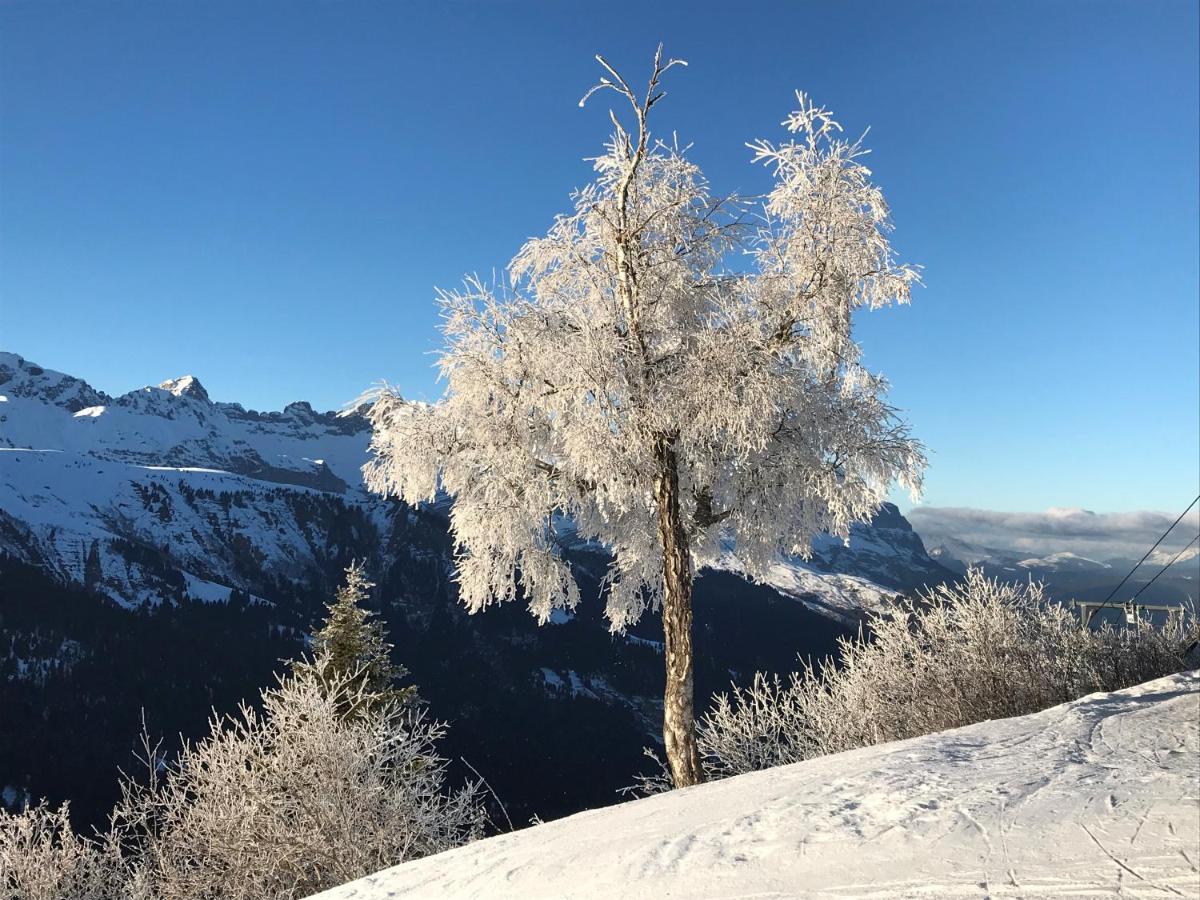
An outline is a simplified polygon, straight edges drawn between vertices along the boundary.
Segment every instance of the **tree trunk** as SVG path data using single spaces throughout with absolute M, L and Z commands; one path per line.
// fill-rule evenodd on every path
M 659 530 L 664 554 L 664 573 L 662 618 L 665 640 L 664 742 L 667 760 L 675 787 L 685 787 L 705 781 L 696 741 L 694 709 L 694 666 L 692 640 L 692 595 L 693 577 L 688 538 L 681 519 L 678 482 L 678 464 L 672 440 L 660 437 L 655 448 L 659 469 L 654 488 Z

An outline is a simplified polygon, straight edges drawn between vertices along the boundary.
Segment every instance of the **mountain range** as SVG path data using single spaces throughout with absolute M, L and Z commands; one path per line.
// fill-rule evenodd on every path
M 1144 560 L 1119 556 L 1095 559 L 1064 550 L 1036 557 L 1015 548 L 988 546 L 951 537 L 941 537 L 928 549 L 929 556 L 945 567 L 961 575 L 970 566 L 980 567 L 989 575 L 1007 581 L 1038 581 L 1044 584 L 1048 595 L 1064 602 L 1075 600 L 1095 602 L 1106 600 L 1120 584 L 1122 589 L 1112 599 L 1118 603 L 1137 596 L 1139 604 L 1160 604 L 1171 606 L 1191 603 L 1199 599 L 1200 559 L 1195 551 L 1185 548 L 1182 553 L 1153 550 Z M 1132 576 L 1121 586 L 1122 579 L 1132 571 Z
M 185 594 L 196 600 L 224 599 L 232 589 L 254 592 L 265 580 L 290 582 L 315 577 L 346 544 L 370 557 L 388 545 L 396 507 L 365 492 L 359 470 L 366 460 L 370 429 L 362 414 L 316 413 L 307 402 L 291 403 L 281 412 L 259 413 L 235 403 L 213 403 L 198 379 L 189 375 L 112 398 L 72 376 L 39 367 L 9 352 L 0 355 L 0 445 L 4 472 L 0 488 L 0 550 L 133 607 Z M 946 577 L 947 572 L 927 555 L 920 539 L 894 506 L 886 505 L 870 527 L 856 528 L 848 545 L 828 536 L 815 541 L 813 559 L 783 561 L 771 579 L 779 589 L 828 614 L 847 620 L 891 594 Z M 330 534 L 328 516 L 360 519 L 348 535 Z M 137 547 L 154 560 L 130 559 L 129 547 Z M 363 543 L 368 536 L 384 538 L 379 548 Z M 722 565 L 737 570 L 736 556 L 730 555 Z
M 513 817 L 555 816 L 611 802 L 642 766 L 641 748 L 657 741 L 661 711 L 661 631 L 651 616 L 625 634 L 610 634 L 596 601 L 608 557 L 598 547 L 567 546 L 586 598 L 573 613 L 560 612 L 543 628 L 516 605 L 469 617 L 457 601 L 446 503 L 412 507 L 367 493 L 361 480 L 371 430 L 361 413 L 319 412 L 303 401 L 269 413 L 212 400 L 198 378 L 188 375 L 112 397 L 74 376 L 43 368 L 13 353 L 0 353 L 0 719 L 13 726 L 0 730 L 0 796 L 72 799 L 82 820 L 95 820 L 111 801 L 117 766 L 130 764 L 130 748 L 143 720 L 156 735 L 199 735 L 211 710 L 230 711 L 299 654 L 348 563 L 362 560 L 378 586 L 371 601 L 387 623 L 395 650 L 435 715 L 452 723 L 447 751 L 483 773 Z M 837 638 L 855 631 L 864 614 L 900 594 L 956 577 L 934 558 L 895 506 L 885 505 L 871 523 L 855 527 L 847 544 L 827 536 L 814 541 L 812 558 L 780 560 L 766 585 L 743 580 L 733 548 L 716 568 L 702 573 L 696 588 L 697 701 L 759 671 L 787 671 L 802 657 L 835 654 Z

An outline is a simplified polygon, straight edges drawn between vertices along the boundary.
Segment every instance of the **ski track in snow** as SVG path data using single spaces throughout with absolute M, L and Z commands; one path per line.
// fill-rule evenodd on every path
M 1097 694 L 1035 715 L 986 723 L 892 744 L 866 748 L 585 813 L 405 864 L 318 895 L 323 900 L 383 900 L 387 898 L 691 898 L 730 900 L 737 898 L 1200 897 L 1200 672 L 1191 672 L 1112 694 Z

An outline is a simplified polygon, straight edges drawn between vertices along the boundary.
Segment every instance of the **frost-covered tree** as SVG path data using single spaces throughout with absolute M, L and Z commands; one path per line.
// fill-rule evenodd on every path
M 299 675 L 315 678 L 318 683 L 326 685 L 347 678 L 362 689 L 360 693 L 344 695 L 357 697 L 360 705 L 373 706 L 389 703 L 407 704 L 416 700 L 416 689 L 412 686 L 399 687 L 397 683 L 408 674 L 407 669 L 391 661 L 392 646 L 387 640 L 384 624 L 364 605 L 374 584 L 368 580 L 361 564 L 354 562 L 346 570 L 346 580 L 337 590 L 335 600 L 328 605 L 325 620 L 313 639 L 314 657 L 295 662 L 294 669 Z M 346 714 L 357 714 L 358 707 L 346 710 Z
M 665 635 L 664 742 L 675 785 L 703 781 L 693 715 L 692 586 L 694 574 L 731 539 L 749 576 L 761 578 L 782 554 L 809 554 L 813 536 L 827 531 L 846 538 L 851 524 L 872 516 L 896 480 L 916 491 L 924 463 L 921 450 L 886 399 L 886 382 L 863 368 L 850 328 L 854 310 L 907 302 L 917 269 L 898 263 L 889 242 L 889 210 L 864 164 L 861 142 L 844 140 L 831 114 L 798 92 L 799 107 L 784 123 L 792 137 L 784 143 L 753 142 L 753 160 L 770 166 L 775 186 L 758 201 L 714 196 L 701 172 L 678 145 L 654 141 L 647 123 L 665 72 L 683 61 L 663 59 L 660 46 L 645 93 L 638 93 L 600 56 L 606 74 L 580 103 L 602 89 L 619 93 L 633 111 L 630 127 L 610 111 L 615 134 L 595 163 L 596 181 L 573 195 L 574 208 L 521 248 L 509 266 L 507 285 L 494 287 L 472 277 L 461 291 L 441 293 L 446 344 L 439 361 L 446 395 L 434 405 L 410 402 L 385 387 L 371 408 L 373 457 L 364 470 L 370 488 L 415 502 L 450 493 L 461 597 L 472 612 L 522 595 L 542 623 L 556 607 L 574 608 L 580 593 L 555 535 L 568 521 L 581 537 L 612 548 L 606 611 L 613 631 L 621 631 L 649 610 L 661 612 Z

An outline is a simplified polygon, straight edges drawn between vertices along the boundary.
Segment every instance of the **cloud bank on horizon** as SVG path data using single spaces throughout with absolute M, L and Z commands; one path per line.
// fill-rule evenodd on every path
M 1008 512 L 958 507 L 916 507 L 906 515 L 928 547 L 960 542 L 1025 557 L 1042 557 L 1053 553 L 1067 552 L 1102 561 L 1110 559 L 1140 559 L 1178 516 L 1178 512 L 1142 511 L 1100 513 L 1078 508 L 1051 508 L 1041 512 Z M 1182 519 L 1148 562 L 1162 564 L 1167 562 L 1200 532 L 1200 510 L 1193 510 Z M 1194 545 L 1181 559 L 1191 558 L 1197 553 Z

